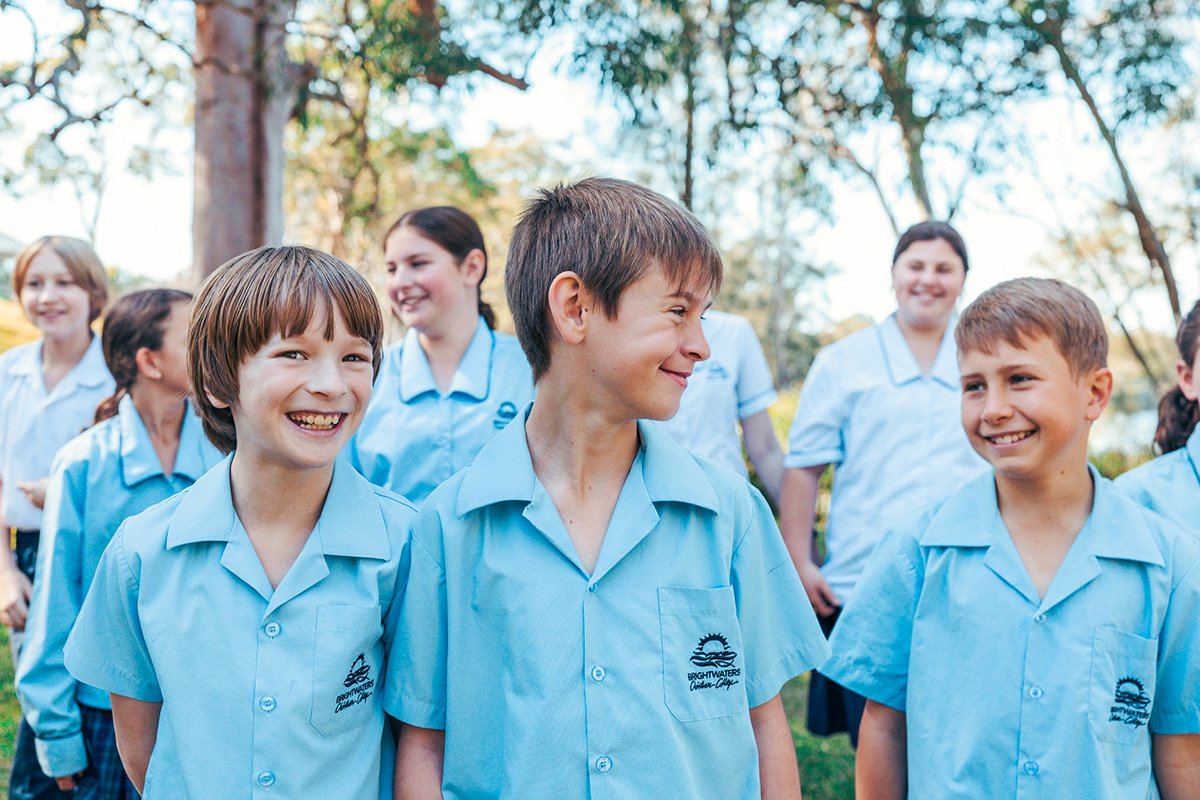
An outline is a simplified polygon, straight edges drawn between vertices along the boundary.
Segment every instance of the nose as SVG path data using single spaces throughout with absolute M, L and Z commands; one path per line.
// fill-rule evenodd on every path
M 340 397 L 348 391 L 348 384 L 342 372 L 343 363 L 338 355 L 329 355 L 313 358 L 310 362 L 310 368 L 307 382 L 308 390 L 313 394 L 325 397 Z
M 985 398 L 982 414 L 983 420 L 989 424 L 996 424 L 1002 422 L 1012 416 L 1011 404 L 1007 398 L 1007 394 L 1002 388 L 988 392 Z
M 683 350 L 688 357 L 695 361 L 702 361 L 708 359 L 711 354 L 711 350 L 698 318 L 685 325 L 683 344 Z

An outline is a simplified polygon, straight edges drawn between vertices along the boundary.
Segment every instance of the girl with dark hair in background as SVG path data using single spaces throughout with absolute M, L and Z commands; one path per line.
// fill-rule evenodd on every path
M 402 342 L 387 348 L 366 416 L 349 450 L 351 462 L 370 482 L 392 489 L 418 505 L 436 486 L 470 462 L 485 443 L 533 399 L 533 381 L 530 367 L 516 339 L 494 330 L 494 313 L 480 296 L 480 286 L 487 274 L 488 259 L 481 231 L 469 214 L 447 205 L 410 211 L 397 219 L 384 238 L 388 296 L 393 313 L 408 329 Z
M 109 693 L 74 680 L 63 665 L 63 649 L 105 548 L 124 520 L 183 489 L 221 459 L 206 437 L 186 398 L 188 387 L 185 352 L 190 293 L 165 288 L 131 293 L 117 300 L 107 313 L 101 341 L 105 361 L 115 381 L 117 390 L 96 409 L 96 425 L 68 443 L 57 455 L 47 493 L 36 581 L 30 610 L 31 634 L 21 652 L 17 669 L 17 690 L 36 739 L 36 751 L 42 770 L 73 796 L 101 800 L 133 800 L 137 797 L 116 751 Z
M 1200 301 L 1188 312 L 1175 336 L 1180 358 L 1176 363 L 1177 384 L 1162 397 L 1159 406 L 1159 422 L 1153 441 L 1161 456 L 1118 477 L 1115 484 L 1137 501 L 1177 523 L 1194 535 L 1200 536 L 1200 438 L 1195 431 L 1200 417 L 1200 311 Z

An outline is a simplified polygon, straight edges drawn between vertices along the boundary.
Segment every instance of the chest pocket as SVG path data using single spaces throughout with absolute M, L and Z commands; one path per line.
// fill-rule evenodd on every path
M 381 707 L 379 694 L 383 653 L 381 611 L 379 606 L 350 606 L 324 605 L 317 608 L 312 699 L 310 722 L 325 737 L 356 728 L 375 719 Z
M 1156 683 L 1157 641 L 1109 627 L 1099 627 L 1094 635 L 1089 690 L 1089 719 L 1094 734 L 1101 741 L 1125 744 L 1133 743 L 1148 738 L 1148 724 L 1153 707 Z
M 673 716 L 682 723 L 731 716 L 748 710 L 745 683 L 743 647 L 732 586 L 711 589 L 670 587 L 659 587 L 658 593 L 663 665 L 664 701 Z

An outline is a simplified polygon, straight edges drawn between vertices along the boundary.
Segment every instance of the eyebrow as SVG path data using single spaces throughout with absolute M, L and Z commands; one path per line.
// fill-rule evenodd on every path
M 678 289 L 666 295 L 669 298 L 679 298 L 691 304 L 696 304 L 698 300 L 697 296 L 691 292 L 685 289 Z M 705 306 L 705 310 L 710 309 L 713 305 L 713 301 L 710 299 Z

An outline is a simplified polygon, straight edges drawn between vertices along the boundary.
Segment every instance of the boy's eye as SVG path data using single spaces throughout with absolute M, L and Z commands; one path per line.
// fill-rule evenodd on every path
M 982 391 L 984 387 L 982 382 L 976 381 L 972 381 L 963 384 L 962 389 L 963 393 L 970 393 L 980 391 Z
M 1026 375 L 1022 374 L 1016 374 L 1010 377 L 1010 383 L 1016 384 L 1025 383 L 1029 382 L 1033 380 L 1031 376 Z
M 369 355 L 365 355 L 361 353 L 350 353 L 344 359 L 345 361 L 354 362 L 370 362 L 371 359 Z
M 278 357 L 293 360 L 298 360 L 304 357 L 300 351 L 292 350 L 284 351 L 278 354 Z

